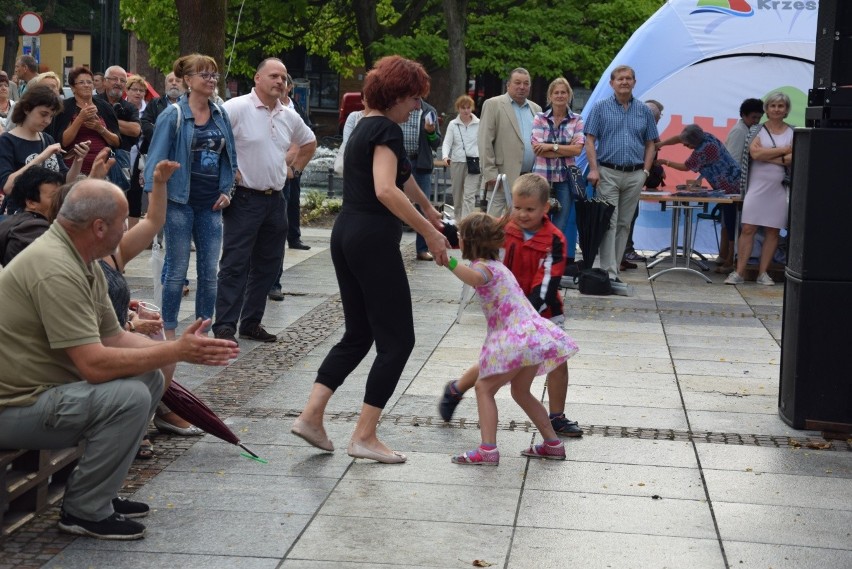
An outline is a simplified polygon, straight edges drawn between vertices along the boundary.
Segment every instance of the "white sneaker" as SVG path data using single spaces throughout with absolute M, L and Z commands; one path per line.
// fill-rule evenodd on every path
M 737 285 L 742 284 L 745 282 L 743 278 L 736 271 L 732 271 L 727 277 L 724 282 L 724 284 L 733 285 Z
M 768 274 L 765 272 L 760 274 L 756 280 L 757 284 L 768 286 L 773 286 L 776 284 Z

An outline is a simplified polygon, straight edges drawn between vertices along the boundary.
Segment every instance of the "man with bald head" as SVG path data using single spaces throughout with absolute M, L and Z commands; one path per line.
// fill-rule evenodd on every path
M 148 505 L 116 497 L 165 387 L 161 367 L 181 361 L 210 365 L 224 365 L 238 354 L 236 344 L 195 333 L 209 323 L 198 320 L 176 342 L 156 342 L 143 335 L 126 332 L 119 325 L 107 292 L 107 282 L 97 260 L 114 252 L 124 234 L 128 205 L 121 189 L 103 180 L 86 179 L 72 187 L 52 227 L 0 272 L 0 312 L 4 319 L 0 332 L 0 428 L 0 448 L 59 449 L 85 443 L 84 454 L 68 479 L 58 528 L 64 532 L 103 539 L 126 540 L 143 538 L 145 526 L 129 518 L 148 515 Z
M 249 94 L 233 98 L 223 104 L 232 127 L 239 167 L 231 203 L 223 212 L 223 247 L 218 276 L 214 330 L 215 337 L 234 340 L 236 336 L 263 342 L 275 342 L 278 337 L 266 331 L 261 322 L 264 314 L 267 296 L 275 281 L 283 261 L 287 228 L 287 206 L 283 190 L 289 178 L 298 178 L 316 150 L 316 139 L 312 131 L 295 111 L 284 106 L 280 99 L 286 91 L 287 70 L 282 61 L 276 58 L 267 58 L 259 64 L 254 78 L 255 86 Z M 288 153 L 292 144 L 295 149 Z

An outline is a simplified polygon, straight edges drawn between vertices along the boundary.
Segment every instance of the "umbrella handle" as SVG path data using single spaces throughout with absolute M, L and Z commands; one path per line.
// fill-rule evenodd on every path
M 240 447 L 248 453 L 253 457 L 256 458 L 260 458 L 259 456 L 242 443 L 238 443 L 239 448 Z

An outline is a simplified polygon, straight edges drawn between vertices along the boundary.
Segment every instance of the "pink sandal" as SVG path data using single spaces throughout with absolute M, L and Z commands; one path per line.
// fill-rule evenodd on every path
M 478 448 L 453 457 L 451 458 L 452 462 L 456 464 L 469 465 L 499 466 L 499 452 L 496 448 L 493 450 L 487 450 L 480 448 Z
M 566 454 L 564 444 L 560 441 L 558 445 L 551 445 L 544 443 L 530 446 L 529 449 L 521 451 L 521 455 L 533 458 L 539 458 L 551 460 L 566 460 Z

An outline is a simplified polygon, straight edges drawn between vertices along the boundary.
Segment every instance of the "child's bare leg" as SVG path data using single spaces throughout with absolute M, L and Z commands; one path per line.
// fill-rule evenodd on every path
M 496 435 L 498 419 L 498 414 L 495 396 L 498 390 L 515 376 L 516 371 L 505 373 L 478 379 L 475 384 L 475 388 L 479 419 L 482 443 L 487 444 L 496 445 Z
M 455 383 L 455 387 L 459 394 L 463 394 L 475 386 L 479 373 L 479 365 L 477 363 L 467 369 Z
M 569 377 L 567 363 L 563 363 L 547 374 L 547 387 L 549 410 L 552 415 L 560 415 L 564 413 L 565 405 L 567 397 L 567 390 L 569 381 Z
M 552 441 L 558 438 L 550 422 L 547 411 L 540 401 L 530 393 L 530 389 L 538 366 L 528 366 L 521 369 L 511 380 L 511 393 L 513 398 L 533 422 L 546 441 Z M 482 417 L 480 411 L 480 423 L 482 423 Z M 495 437 L 496 435 L 496 421 L 495 423 Z M 477 395 L 479 390 L 477 383 Z

